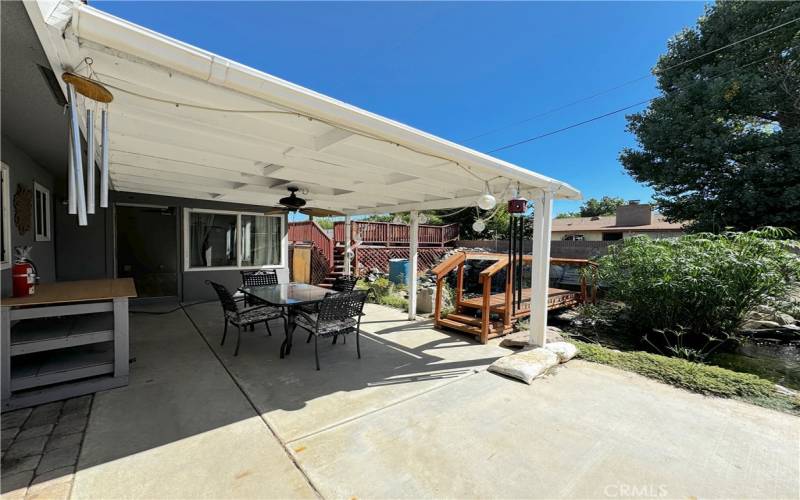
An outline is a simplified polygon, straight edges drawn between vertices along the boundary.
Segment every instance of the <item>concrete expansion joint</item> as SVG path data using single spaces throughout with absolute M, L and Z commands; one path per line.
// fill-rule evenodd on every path
M 318 488 L 313 482 L 306 471 L 301 465 L 285 441 L 281 438 L 258 409 L 255 403 L 236 379 L 232 373 L 209 343 L 194 320 L 185 308 L 181 306 L 182 311 L 196 332 L 228 376 L 246 400 L 256 415 L 262 422 L 266 428 L 279 443 L 287 456 L 303 477 L 318 498 L 324 498 Z
M 421 391 L 417 393 L 390 403 L 378 408 L 347 418 L 311 433 L 294 438 L 286 442 L 287 445 L 325 433 L 350 423 L 372 415 L 377 414 L 389 409 L 414 400 L 420 397 L 456 383 L 467 379 L 483 370 L 474 369 L 469 372 L 431 388 Z

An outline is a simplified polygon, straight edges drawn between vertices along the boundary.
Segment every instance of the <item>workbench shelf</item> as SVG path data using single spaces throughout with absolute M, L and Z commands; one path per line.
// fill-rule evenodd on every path
M 114 369 L 114 350 L 113 341 L 79 346 L 18 356 L 11 360 L 11 390 L 15 391 L 44 386 L 101 375 L 113 373 Z
M 113 341 L 114 327 L 113 312 L 86 314 L 72 316 L 24 320 L 11 327 L 11 340 L 10 353 L 12 357 L 33 353 L 91 344 Z
M 137 295 L 131 278 L 123 279 L 49 283 L 38 285 L 36 294 L 28 297 L 3 299 L 0 323 L 0 339 L 2 406 L 4 410 L 25 407 L 121 386 L 128 384 L 129 362 L 128 299 Z

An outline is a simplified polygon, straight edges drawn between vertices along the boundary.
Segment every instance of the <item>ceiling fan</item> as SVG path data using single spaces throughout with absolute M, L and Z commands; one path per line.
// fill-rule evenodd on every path
M 276 210 L 281 211 L 286 210 L 290 212 L 294 212 L 298 211 L 306 215 L 319 217 L 338 216 L 344 215 L 343 213 L 333 210 L 311 207 L 306 207 L 306 200 L 296 195 L 300 188 L 294 186 L 290 186 L 287 188 L 291 195 L 282 198 L 277 202 L 284 207 Z

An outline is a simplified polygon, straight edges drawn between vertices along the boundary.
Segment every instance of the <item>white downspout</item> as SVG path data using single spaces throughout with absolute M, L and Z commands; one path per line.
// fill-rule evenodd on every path
M 344 275 L 349 276 L 351 275 L 351 269 L 352 261 L 350 257 L 350 253 L 352 250 L 352 229 L 351 219 L 350 215 L 345 215 L 344 228 Z
M 408 305 L 409 303 L 408 318 L 410 322 L 416 319 L 417 301 L 417 274 L 418 252 L 418 240 L 419 212 L 413 209 L 410 214 L 409 243 L 409 265 L 408 288 Z
M 534 229 L 532 245 L 532 288 L 530 308 L 531 312 L 529 324 L 529 345 L 545 346 L 546 340 L 548 291 L 549 285 L 549 269 L 552 216 L 553 192 L 547 189 L 541 196 L 534 199 Z

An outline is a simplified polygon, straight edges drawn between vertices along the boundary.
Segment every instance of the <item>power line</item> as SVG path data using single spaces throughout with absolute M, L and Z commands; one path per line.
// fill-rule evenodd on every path
M 588 119 L 565 127 L 499 147 L 485 152 L 489 154 L 508 149 L 543 138 L 590 123 L 638 106 L 651 102 L 661 96 L 655 96 L 650 98 Z M 777 53 L 751 62 L 714 76 L 710 79 L 720 78 L 741 70 L 745 68 L 779 56 L 781 53 Z M 707 83 L 707 80 L 697 80 L 682 88 L 680 88 L 668 93 L 668 96 L 678 92 L 682 92 L 696 85 L 703 83 Z M 792 46 L 783 50 L 792 50 L 799 46 Z
M 649 73 L 604 90 L 599 91 L 590 95 L 562 105 L 527 118 L 461 140 L 461 142 L 467 142 L 499 132 L 531 121 L 551 114 L 609 93 L 619 89 L 649 78 L 653 76 L 685 65 L 710 55 L 737 45 L 744 42 L 799 21 L 800 17 L 791 20 L 710 51 L 660 70 L 656 69 L 653 73 Z
M 654 98 L 651 98 L 646 100 L 635 103 L 580 122 L 543 134 L 526 139 L 491 150 L 485 152 L 489 154 L 508 149 L 530 142 L 552 135 L 595 121 L 618 113 L 643 104 L 651 102 Z

